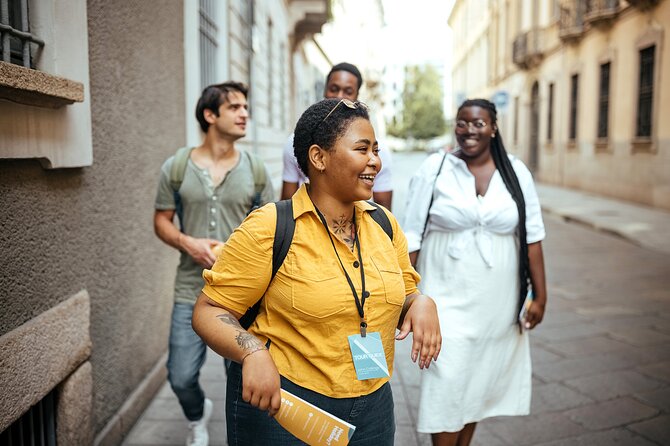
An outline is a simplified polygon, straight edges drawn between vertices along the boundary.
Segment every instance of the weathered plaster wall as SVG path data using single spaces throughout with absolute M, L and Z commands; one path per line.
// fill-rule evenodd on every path
M 93 425 L 96 432 L 100 430 L 166 350 L 176 253 L 162 244 L 152 233 L 153 203 L 160 164 L 185 140 L 183 42 L 183 3 L 164 0 L 156 2 L 90 0 L 88 6 L 91 101 L 94 161 L 90 168 L 44 170 L 36 160 L 0 160 L 0 335 L 9 332 L 81 290 L 87 290 L 91 300 L 91 323 L 93 387 Z

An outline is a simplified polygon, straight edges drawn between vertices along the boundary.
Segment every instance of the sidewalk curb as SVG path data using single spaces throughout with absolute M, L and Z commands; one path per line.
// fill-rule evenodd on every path
M 586 218 L 581 217 L 578 215 L 558 211 L 549 207 L 541 206 L 542 211 L 546 213 L 560 218 L 567 223 L 575 223 L 596 231 L 618 237 L 640 247 L 644 247 L 644 244 L 640 243 L 640 241 L 625 232 L 613 228 L 598 224 Z

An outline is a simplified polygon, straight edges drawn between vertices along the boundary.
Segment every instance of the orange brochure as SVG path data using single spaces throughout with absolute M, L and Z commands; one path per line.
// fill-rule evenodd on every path
M 279 424 L 296 437 L 311 446 L 320 446 L 347 445 L 355 430 L 354 426 L 330 414 L 281 388 L 281 407 L 275 418 Z

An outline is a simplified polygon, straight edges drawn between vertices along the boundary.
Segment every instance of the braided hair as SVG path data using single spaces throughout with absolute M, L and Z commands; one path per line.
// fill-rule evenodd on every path
M 530 277 L 530 270 L 528 252 L 528 247 L 526 229 L 526 219 L 525 202 L 522 190 L 520 186 L 518 178 L 508 157 L 500 131 L 497 125 L 497 113 L 495 105 L 486 99 L 470 99 L 463 102 L 458 109 L 458 114 L 464 107 L 479 107 L 488 111 L 492 122 L 496 129 L 496 137 L 491 139 L 490 150 L 494 163 L 502 178 L 505 185 L 515 202 L 518 210 L 519 218 L 519 222 L 517 228 L 517 233 L 519 245 L 519 266 L 518 270 L 519 280 L 519 300 L 517 309 L 519 312 L 527 295 Z

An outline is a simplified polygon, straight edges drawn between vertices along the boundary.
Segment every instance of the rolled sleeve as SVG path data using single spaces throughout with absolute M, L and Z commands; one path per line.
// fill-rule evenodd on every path
M 275 205 L 267 205 L 250 215 L 231 235 L 212 268 L 203 271 L 203 277 L 205 285 L 202 291 L 205 295 L 225 308 L 243 314 L 251 307 L 262 298 L 268 286 L 271 277 L 272 253 L 272 240 L 274 236 L 274 222 L 276 218 Z
M 162 164 L 155 202 L 155 210 L 174 210 L 176 207 L 174 196 L 174 192 L 170 183 L 170 171 L 174 157 L 171 157 Z

